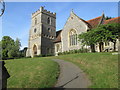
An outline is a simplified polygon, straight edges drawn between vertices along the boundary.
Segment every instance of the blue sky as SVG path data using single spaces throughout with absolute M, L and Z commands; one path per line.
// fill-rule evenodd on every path
M 14 39 L 19 38 L 21 42 L 22 46 L 21 49 L 28 45 L 29 29 L 30 29 L 31 21 L 31 14 L 36 11 L 41 7 L 39 6 L 45 6 L 45 10 L 46 9 L 52 12 L 56 12 L 57 13 L 56 26 L 56 30 L 59 30 L 63 28 L 66 21 L 70 14 L 70 11 L 73 9 L 76 14 L 81 18 L 85 20 L 88 20 L 102 15 L 102 14 L 104 10 L 105 15 L 108 16 L 113 17 L 117 17 L 118 15 L 118 3 L 116 2 L 75 2 L 77 3 L 69 2 L 64 3 L 60 2 L 48 2 L 50 3 L 44 2 L 43 3 L 41 2 L 34 3 L 30 2 L 7 2 L 6 5 L 6 9 L 2 19 L 2 35 L 5 36 L 9 36 L 13 38 Z

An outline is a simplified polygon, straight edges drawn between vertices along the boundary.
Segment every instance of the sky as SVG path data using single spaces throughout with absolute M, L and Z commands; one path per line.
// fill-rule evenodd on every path
M 104 11 L 105 15 L 106 16 L 113 17 L 117 17 L 118 15 L 118 3 L 116 2 L 6 2 L 6 7 L 5 12 L 2 18 L 2 36 L 9 36 L 15 40 L 17 38 L 19 38 L 22 46 L 21 49 L 28 46 L 29 28 L 30 30 L 31 24 L 31 14 L 38 10 L 40 7 L 41 6 L 45 6 L 45 9 L 52 12 L 56 12 L 56 29 L 57 31 L 63 28 L 69 16 L 72 9 L 73 9 L 74 13 L 78 15 L 81 18 L 85 20 L 89 20 L 96 17 L 101 16 Z M 0 30 L 1 32 L 1 27 Z

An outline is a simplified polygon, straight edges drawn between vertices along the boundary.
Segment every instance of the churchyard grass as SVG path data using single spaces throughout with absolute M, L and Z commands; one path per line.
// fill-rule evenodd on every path
M 112 55 L 112 53 L 83 53 L 79 54 L 75 54 L 63 55 L 56 57 L 53 58 L 61 59 L 72 62 L 73 63 L 80 67 L 87 75 L 90 80 L 91 80 L 92 84 L 90 87 L 91 88 L 118 88 L 118 55 Z M 71 71 L 72 73 L 72 70 Z
M 43 57 L 39 58 L 37 57 L 35 58 L 27 58 L 19 59 L 9 60 L 5 61 L 6 64 L 5 65 L 11 77 L 8 80 L 8 84 L 7 82 L 8 86 L 6 87 L 11 88 L 43 88 L 54 87 L 55 84 L 57 80 L 56 76 L 57 78 L 59 74 L 59 67 L 57 63 L 51 60 L 48 60 L 48 58 L 41 58 Z

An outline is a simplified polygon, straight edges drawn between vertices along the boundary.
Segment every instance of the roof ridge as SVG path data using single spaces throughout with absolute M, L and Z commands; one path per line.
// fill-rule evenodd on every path
M 89 28 L 91 25 L 85 20 L 81 18 L 73 12 L 72 13 L 81 20 L 86 24 L 87 24 Z
M 120 18 L 120 15 L 119 17 L 116 17 L 106 20 L 105 21 L 115 20 L 114 19 Z
M 98 17 L 88 20 L 87 21 L 87 22 L 95 19 L 98 18 L 102 17 L 103 16 L 98 16 Z

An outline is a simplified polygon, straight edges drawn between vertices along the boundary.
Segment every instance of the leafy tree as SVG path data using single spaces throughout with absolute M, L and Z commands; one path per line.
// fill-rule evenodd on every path
M 15 52 L 14 51 L 13 49 L 11 50 L 7 53 L 9 58 L 9 59 L 13 59 L 13 58 L 17 57 L 17 53 Z
M 19 50 L 21 45 L 19 39 L 18 40 L 17 38 L 15 42 L 11 37 L 7 36 L 4 36 L 2 39 L 1 44 L 2 42 L 2 59 L 6 59 L 19 57 L 18 56 Z
M 27 47 L 26 47 L 22 50 L 20 50 L 20 55 L 19 53 L 20 57 L 26 57 L 26 55 Z
M 8 53 L 12 48 L 10 47 L 14 45 L 14 41 L 11 37 L 7 36 L 5 36 L 3 37 L 1 43 L 2 41 L 2 59 L 7 59 L 8 57 Z
M 2 49 L 10 49 L 13 44 L 14 46 L 14 41 L 11 37 L 7 36 L 4 36 L 2 39 Z
M 117 37 L 118 39 L 118 34 L 120 30 L 119 31 L 120 27 L 120 24 L 116 23 L 112 23 L 110 24 L 102 25 L 85 33 L 79 35 L 79 39 L 82 43 L 83 45 L 87 45 L 91 46 L 91 50 L 92 48 L 94 52 L 94 45 L 98 43 L 99 45 L 100 52 L 102 52 L 103 42 L 109 42 L 110 41 L 114 43 L 114 49 L 115 51 L 116 41 Z
M 20 57 L 20 50 L 21 44 L 19 39 L 17 38 L 15 42 L 14 48 L 14 52 L 15 52 L 17 57 Z
M 19 39 L 17 38 L 15 42 L 15 46 L 17 50 L 20 50 L 21 44 Z
M 89 30 L 89 34 L 88 32 L 80 34 L 78 37 L 79 37 L 79 41 L 81 42 L 83 46 L 87 45 L 91 47 L 92 52 L 95 52 L 95 49 L 94 44 L 96 44 L 95 39 L 93 36 L 94 33 L 90 31 Z
M 116 48 L 116 41 L 118 38 L 120 31 L 120 24 L 118 23 L 111 23 L 109 24 L 103 25 L 102 28 L 104 28 L 110 32 L 111 32 L 112 35 L 108 36 L 108 41 L 110 41 L 114 43 L 114 52 Z

